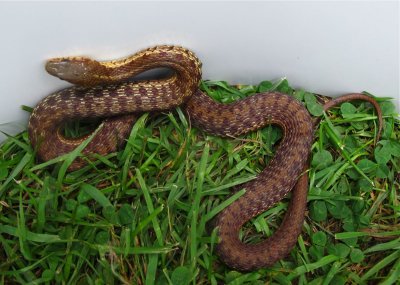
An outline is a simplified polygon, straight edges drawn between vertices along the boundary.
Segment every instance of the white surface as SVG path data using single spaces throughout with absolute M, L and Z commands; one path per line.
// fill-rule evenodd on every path
M 2 57 L 0 68 L 1 105 L 0 114 L 0 130 L 11 133 L 26 125 L 27 115 L 19 106 L 24 105 L 34 106 L 41 98 L 60 88 L 69 85 L 46 74 L 43 67 L 46 59 L 54 56 L 84 55 L 103 60 L 112 59 L 128 55 L 143 48 L 158 44 L 179 44 L 194 50 L 203 62 L 204 79 L 223 80 L 233 83 L 255 84 L 262 80 L 272 80 L 286 76 L 294 87 L 299 87 L 315 92 L 331 96 L 366 90 L 378 96 L 395 97 L 399 107 L 399 5 L 398 1 L 354 2 L 169 2 L 158 2 L 78 2 L 0 3 L 0 49 Z

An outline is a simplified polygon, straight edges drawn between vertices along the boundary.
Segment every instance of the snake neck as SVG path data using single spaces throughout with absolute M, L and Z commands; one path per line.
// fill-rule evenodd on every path
M 179 80 L 195 81 L 198 82 L 201 77 L 201 63 L 194 53 L 189 50 L 179 46 L 171 46 L 163 45 L 145 49 L 125 58 L 109 61 L 98 61 L 83 57 L 67 57 L 50 59 L 46 65 L 46 70 L 52 75 L 79 86 L 92 87 L 102 85 L 107 85 L 128 80 L 143 72 L 157 68 L 167 68 L 173 70 L 176 74 Z

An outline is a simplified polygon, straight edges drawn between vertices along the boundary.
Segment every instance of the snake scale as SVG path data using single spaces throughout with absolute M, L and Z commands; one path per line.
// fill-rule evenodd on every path
M 305 107 L 293 97 L 276 92 L 260 93 L 229 104 L 218 103 L 199 90 L 199 84 L 201 77 L 201 63 L 194 53 L 182 47 L 162 45 L 143 50 L 121 60 L 100 62 L 83 57 L 73 57 L 52 59 L 47 62 L 46 69 L 50 74 L 78 85 L 57 92 L 46 97 L 35 107 L 29 120 L 28 131 L 31 142 L 35 148 L 40 159 L 46 161 L 71 151 L 77 147 L 86 137 L 74 139 L 64 137 L 60 127 L 67 121 L 81 119 L 104 118 L 102 126 L 84 151 L 85 154 L 98 153 L 103 155 L 115 151 L 122 146 L 129 133 L 138 113 L 159 110 L 169 110 L 178 106 L 183 106 L 194 125 L 211 134 L 227 137 L 235 137 L 271 124 L 277 125 L 283 130 L 283 136 L 275 155 L 266 168 L 253 180 L 242 185 L 246 190 L 245 194 L 218 214 L 214 224 L 218 227 L 219 240 L 217 252 L 221 259 L 229 266 L 238 270 L 247 271 L 270 266 L 287 255 L 295 244 L 302 228 L 306 207 L 308 184 L 308 175 L 303 173 L 307 170 L 313 137 L 314 127 L 313 121 Z M 279 228 L 271 237 L 257 244 L 246 244 L 239 240 L 239 230 L 246 222 L 263 212 L 282 199 L 292 189 L 292 198 L 282 223 Z M 168 68 L 175 72 L 165 79 L 141 81 L 126 81 L 130 78 L 147 70 L 162 67 Z M 382 116 L 378 104 L 370 97 L 360 94 L 350 94 L 331 100 L 323 106 L 325 110 L 343 102 L 356 99 L 365 100 L 374 105 L 379 118 L 379 134 L 382 126 Z M 71 166 L 70 170 L 77 169 L 86 163 L 78 158 Z

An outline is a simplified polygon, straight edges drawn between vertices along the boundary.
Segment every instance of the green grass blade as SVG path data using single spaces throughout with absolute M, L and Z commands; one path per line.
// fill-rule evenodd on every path
M 0 187 L 0 197 L 2 196 L 4 191 L 9 183 L 18 175 L 20 174 L 20 173 L 24 168 L 31 160 L 32 159 L 32 155 L 30 153 L 26 153 L 19 163 L 18 164 L 13 170 L 6 180 Z
M 104 208 L 109 206 L 111 207 L 113 206 L 106 196 L 100 191 L 95 187 L 86 183 L 83 183 L 81 186 L 81 190 L 83 191 L 97 202 Z

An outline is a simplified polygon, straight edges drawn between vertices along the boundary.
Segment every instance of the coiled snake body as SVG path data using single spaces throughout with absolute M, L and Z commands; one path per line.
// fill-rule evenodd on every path
M 275 92 L 257 94 L 230 104 L 217 103 L 198 89 L 201 76 L 201 63 L 191 51 L 177 46 L 157 46 L 140 52 L 132 56 L 118 61 L 100 62 L 81 57 L 54 59 L 49 61 L 46 66 L 48 72 L 60 78 L 81 86 L 64 89 L 45 98 L 35 108 L 30 118 L 28 128 L 30 140 L 37 150 L 38 157 L 43 160 L 48 160 L 71 151 L 79 145 L 84 138 L 68 139 L 61 134 L 60 127 L 65 121 L 77 119 L 104 118 L 103 126 L 85 149 L 84 154 L 98 153 L 103 155 L 117 150 L 124 142 L 135 120 L 135 113 L 159 110 L 167 110 L 182 105 L 195 125 L 209 133 L 221 136 L 237 136 L 270 124 L 279 125 L 283 131 L 283 137 L 274 157 L 269 164 L 254 180 L 241 186 L 247 190 L 242 197 L 223 210 L 216 219 L 220 241 L 217 247 L 217 251 L 222 260 L 231 267 L 241 270 L 251 270 L 272 265 L 287 254 L 295 244 L 300 233 L 305 212 L 308 184 L 308 175 L 302 175 L 306 168 L 313 138 L 313 122 L 309 114 L 302 104 L 290 96 Z M 280 227 L 273 236 L 258 244 L 245 244 L 239 240 L 239 231 L 243 224 L 264 211 L 283 198 L 293 187 L 294 191 L 287 213 Z M 173 70 L 174 74 L 168 78 L 160 80 L 133 82 L 125 82 L 129 78 L 146 70 L 165 66 Z M 325 105 L 325 109 L 345 101 L 356 99 L 366 100 L 373 103 L 381 119 L 379 107 L 372 98 L 359 94 L 351 94 L 334 100 Z M 84 161 L 78 159 L 70 168 L 76 169 L 84 165 Z

